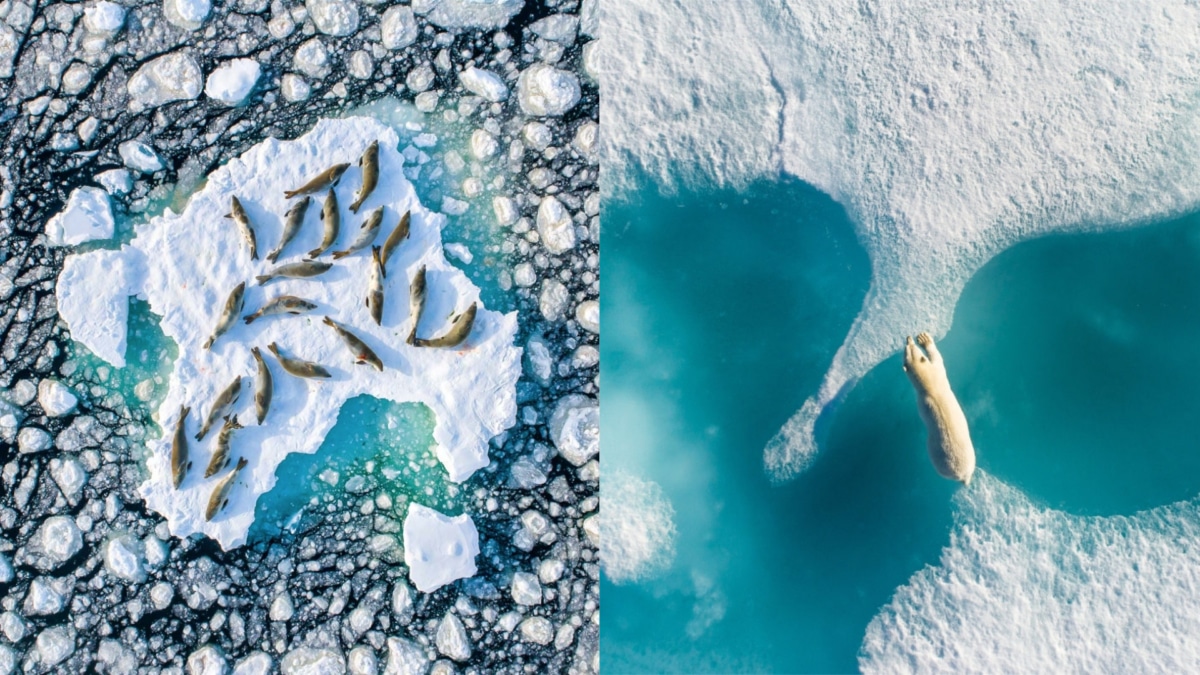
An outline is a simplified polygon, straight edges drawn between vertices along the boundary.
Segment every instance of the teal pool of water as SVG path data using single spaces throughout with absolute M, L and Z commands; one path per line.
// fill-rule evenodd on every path
M 605 614 L 602 648 L 605 672 L 852 672 L 866 625 L 899 585 L 924 566 L 936 563 L 950 532 L 955 485 L 936 475 L 925 453 L 925 432 L 897 354 L 860 381 L 825 424 L 819 457 L 809 471 L 791 483 L 773 487 L 762 470 L 762 446 L 817 385 L 856 315 L 866 291 L 871 267 L 844 212 L 827 197 L 800 182 L 763 182 L 741 191 L 694 191 L 663 198 L 652 184 L 633 200 L 604 204 L 605 318 L 602 456 L 606 472 L 620 469 L 659 484 L 674 508 L 677 533 L 674 563 L 657 579 L 621 585 L 602 579 Z M 1194 216 L 1122 232 L 1048 237 L 1018 245 L 990 262 L 967 285 L 941 349 L 970 424 L 981 467 L 1045 505 L 1081 514 L 1131 513 L 1200 493 L 1200 457 L 1194 441 L 1200 402 L 1192 385 L 1200 376 L 1200 218 Z

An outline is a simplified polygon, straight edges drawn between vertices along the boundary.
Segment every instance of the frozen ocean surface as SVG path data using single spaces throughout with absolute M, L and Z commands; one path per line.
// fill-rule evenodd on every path
M 1196 151 L 1195 9 L 1179 4 L 1093 9 L 1072 3 L 1013 11 L 999 5 L 785 3 L 781 6 L 635 2 L 604 6 L 605 41 L 597 60 L 605 81 L 607 320 L 604 473 L 627 476 L 622 498 L 656 504 L 635 519 L 606 495 L 603 586 L 608 618 L 601 646 L 611 672 L 1189 671 L 1198 668 L 1195 546 L 1200 525 L 1195 435 L 1200 251 Z M 897 354 L 906 333 L 934 331 L 972 430 L 981 473 L 968 490 L 937 477 L 925 456 L 925 432 Z M 611 541 L 628 530 L 659 535 Z

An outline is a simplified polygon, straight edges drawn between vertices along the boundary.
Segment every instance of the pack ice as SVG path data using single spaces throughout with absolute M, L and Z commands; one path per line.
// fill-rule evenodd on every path
M 453 349 L 409 347 L 404 341 L 411 324 L 408 302 L 409 281 L 422 264 L 427 268 L 427 298 L 419 329 L 424 338 L 445 333 L 451 315 L 479 301 L 479 291 L 443 254 L 441 230 L 446 218 L 423 207 L 403 174 L 396 132 L 370 118 L 322 120 L 312 131 L 295 141 L 266 140 L 211 174 L 180 215 L 169 211 L 137 227 L 133 241 L 121 248 L 69 256 L 58 284 L 59 309 L 74 338 L 117 367 L 124 365 L 127 296 L 144 298 L 179 351 L 166 395 L 155 414 L 163 436 L 148 443 L 148 478 L 139 489 L 150 507 L 168 519 L 172 534 L 183 537 L 202 531 L 228 549 L 244 544 L 258 497 L 274 487 L 277 467 L 290 452 L 315 453 L 347 399 L 365 394 L 392 401 L 425 403 L 435 414 L 436 453 L 451 481 L 462 482 L 488 463 L 488 441 L 515 423 L 515 385 L 520 373 L 520 350 L 512 344 L 517 328 L 516 313 L 502 314 L 481 307 L 468 341 Z M 338 162 L 352 163 L 336 187 L 343 224 L 333 250 L 344 248 L 357 238 L 359 225 L 374 208 L 384 206 L 384 223 L 375 242 L 380 245 L 406 211 L 411 212 L 411 233 L 389 260 L 382 325 L 375 325 L 365 305 L 371 254 L 368 249 L 339 260 L 329 272 L 311 279 L 281 279 L 260 287 L 253 280 L 273 267 L 264 257 L 280 240 L 285 212 L 295 202 L 282 195 Z M 193 437 L 216 398 L 238 376 L 243 376 L 242 393 L 234 413 L 246 428 L 232 433 L 231 465 L 243 456 L 249 461 L 231 490 L 228 506 L 209 523 L 203 517 L 215 485 L 226 473 L 202 477 L 218 436 L 216 427 L 200 442 Z M 247 325 L 240 320 L 207 351 L 201 347 L 214 328 L 232 288 L 246 281 L 245 315 L 282 293 L 316 302 L 318 309 L 306 315 L 265 317 Z M 192 467 L 178 490 L 172 486 L 169 448 L 181 405 L 189 406 L 188 435 Z M 300 232 L 277 262 L 292 263 L 321 242 L 323 192 L 315 194 Z M 347 209 L 361 183 L 358 156 L 374 140 L 379 140 L 379 184 L 356 216 Z M 264 423 L 259 427 L 252 408 L 256 365 L 250 349 L 260 347 L 274 380 L 274 398 Z M 322 320 L 326 315 L 349 327 L 381 357 L 384 371 L 354 364 L 350 351 Z M 325 365 L 333 375 L 329 380 L 302 380 L 285 373 L 265 348 L 276 341 L 285 353 Z M 253 260 L 238 228 L 225 215 L 235 194 L 246 209 L 257 237 L 259 260 Z

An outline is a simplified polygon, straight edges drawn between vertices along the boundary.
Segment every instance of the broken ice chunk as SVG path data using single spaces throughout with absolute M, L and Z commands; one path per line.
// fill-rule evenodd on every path
M 208 96 L 229 106 L 237 106 L 243 103 L 253 90 L 259 79 L 261 72 L 261 65 L 253 59 L 239 58 L 226 62 L 209 75 L 206 82 L 205 92 Z
M 410 579 L 420 592 L 431 592 L 455 580 L 473 576 L 476 572 L 475 558 L 479 551 L 478 532 L 471 518 L 465 514 L 452 518 L 422 505 L 414 503 L 409 508 L 403 526 L 405 562 L 409 567 Z
M 114 232 L 114 221 L 107 193 L 99 188 L 83 187 L 72 191 L 64 210 L 52 217 L 46 225 L 46 235 L 51 246 L 72 246 L 95 240 L 111 238 Z

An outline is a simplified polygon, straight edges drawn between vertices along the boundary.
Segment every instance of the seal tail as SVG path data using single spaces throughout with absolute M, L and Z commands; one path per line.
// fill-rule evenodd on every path
M 286 199 L 290 199 L 302 193 L 298 190 L 288 191 L 285 190 L 284 194 Z
M 244 319 L 245 324 L 250 324 L 254 322 L 257 318 L 258 317 L 254 314 L 246 316 Z
M 337 251 L 332 253 L 332 258 L 335 260 L 339 260 L 351 254 L 351 252 L 347 250 L 348 251 Z
M 271 275 L 260 275 L 255 277 L 259 285 L 263 285 L 270 280 L 274 277 Z

